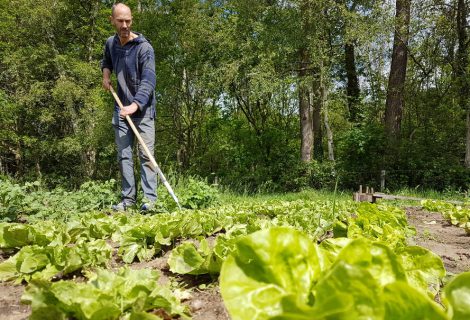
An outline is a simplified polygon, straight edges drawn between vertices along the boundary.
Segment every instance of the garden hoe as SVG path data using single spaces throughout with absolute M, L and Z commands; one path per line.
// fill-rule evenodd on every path
M 133 131 L 139 142 L 144 151 L 149 158 L 156 170 L 158 175 L 168 191 L 176 203 L 180 210 L 182 209 L 180 205 L 179 201 L 174 192 L 157 163 L 154 157 L 150 152 L 149 148 L 145 144 L 142 138 L 134 124 L 131 119 L 129 115 L 125 117 Z M 116 93 L 112 87 L 109 88 L 114 98 L 121 109 L 123 108 L 123 105 Z

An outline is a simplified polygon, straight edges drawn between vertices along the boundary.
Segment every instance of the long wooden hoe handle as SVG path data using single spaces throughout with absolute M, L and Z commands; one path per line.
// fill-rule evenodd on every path
M 154 157 L 151 153 L 142 138 L 129 115 L 126 115 L 126 119 L 138 140 L 145 153 L 149 158 L 156 170 L 158 175 L 179 208 L 181 211 L 181 207 L 179 201 L 174 192 L 157 163 Z M 120 109 L 123 109 L 124 107 L 121 101 L 112 87 L 110 85 L 110 90 L 112 94 Z

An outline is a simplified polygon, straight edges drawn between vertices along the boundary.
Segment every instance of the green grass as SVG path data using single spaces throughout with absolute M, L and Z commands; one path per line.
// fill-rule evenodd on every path
M 227 191 L 220 194 L 220 204 L 234 204 L 250 202 L 262 202 L 278 200 L 283 201 L 308 200 L 319 201 L 333 200 L 336 196 L 336 201 L 344 201 L 352 199 L 352 193 L 348 191 L 344 192 L 339 190 L 336 194 L 333 191 L 323 190 L 306 189 L 299 192 L 281 193 L 259 194 L 260 193 L 252 194 L 239 194 Z
M 428 190 L 430 189 L 425 190 L 418 187 L 416 188 L 405 188 L 392 192 L 384 192 L 390 194 L 398 195 L 431 199 L 449 201 L 449 200 L 464 201 L 468 201 L 470 198 L 470 190 L 464 190 L 466 191 L 458 190 L 446 190 L 442 191 Z

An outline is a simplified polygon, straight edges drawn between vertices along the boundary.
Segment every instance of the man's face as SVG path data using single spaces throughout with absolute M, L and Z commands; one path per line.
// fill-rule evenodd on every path
M 114 13 L 111 17 L 111 21 L 117 32 L 119 37 L 125 39 L 129 38 L 131 29 L 132 21 L 132 15 L 130 10 L 127 6 L 119 5 L 115 7 Z

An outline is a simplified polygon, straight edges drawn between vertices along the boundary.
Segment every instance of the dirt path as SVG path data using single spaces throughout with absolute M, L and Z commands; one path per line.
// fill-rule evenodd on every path
M 440 256 L 444 263 L 446 269 L 449 274 L 456 274 L 470 270 L 470 236 L 467 236 L 464 229 L 452 225 L 445 220 L 440 213 L 424 211 L 421 207 L 410 207 L 406 209 L 408 219 L 408 223 L 416 228 L 417 234 L 411 239 L 409 244 L 415 244 L 427 248 Z
M 20 285 L 13 285 L 4 283 L 0 283 L 0 318 L 3 320 L 23 320 L 28 318 L 30 314 L 30 307 L 26 305 L 20 304 L 20 299 L 22 295 L 24 290 L 24 286 Z

